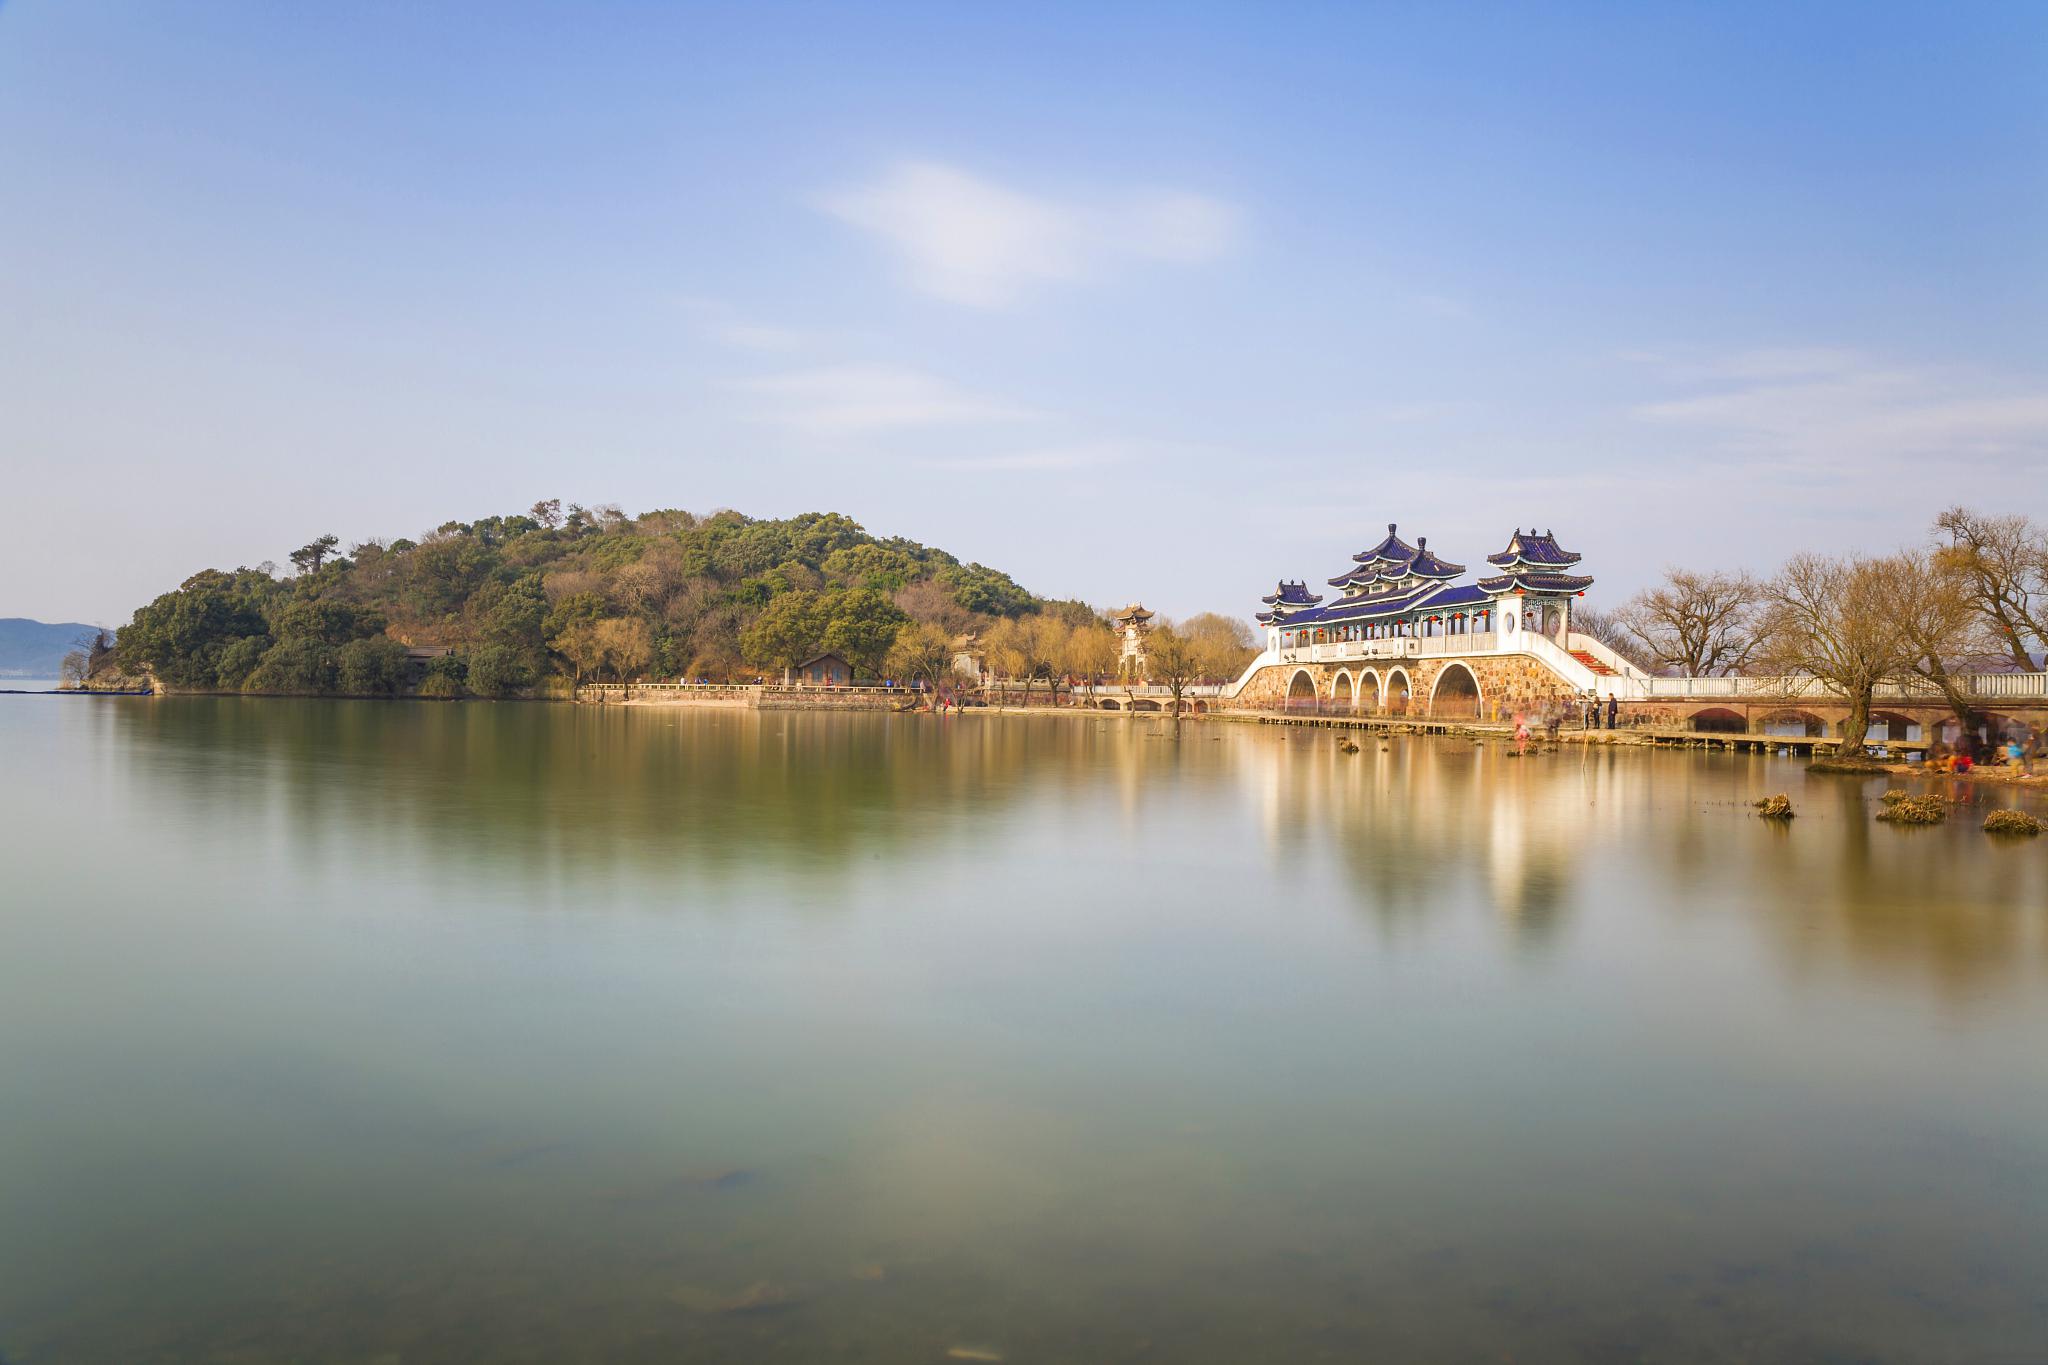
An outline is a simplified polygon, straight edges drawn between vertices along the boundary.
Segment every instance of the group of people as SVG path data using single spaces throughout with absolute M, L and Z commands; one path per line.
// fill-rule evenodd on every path
M 2012 733 L 2001 740 L 1983 743 L 1967 736 L 1953 747 L 1938 739 L 1927 749 L 1926 760 L 1929 766 L 1939 771 L 1965 776 L 1981 765 L 2006 768 L 2024 775 L 2031 772 L 2027 743 L 2019 736 Z

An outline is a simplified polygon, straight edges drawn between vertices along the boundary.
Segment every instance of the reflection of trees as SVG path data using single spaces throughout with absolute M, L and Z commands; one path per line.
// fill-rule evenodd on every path
M 193 698 L 107 711 L 153 800 L 176 818 L 245 824 L 286 840 L 296 856 L 416 859 L 430 847 L 435 876 L 506 878 L 551 887 L 566 901 L 599 892 L 619 874 L 673 877 L 679 886 L 764 875 L 799 881 L 829 877 L 874 854 L 986 837 L 1012 802 L 1050 798 L 1107 750 L 1120 766 L 1152 767 L 1172 758 L 1157 745 L 1139 748 L 1134 726 L 1104 730 L 1058 721 L 1024 725 L 973 720 L 686 709 L 324 702 Z

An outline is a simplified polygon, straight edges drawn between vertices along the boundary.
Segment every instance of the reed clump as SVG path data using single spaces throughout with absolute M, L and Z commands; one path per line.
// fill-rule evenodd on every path
M 1942 797 L 1934 795 L 1911 795 L 1901 790 L 1891 789 L 1881 795 L 1882 808 L 1875 817 L 1880 821 L 1905 825 L 1929 825 L 1941 823 L 1947 818 L 1948 804 Z
M 1982 826 L 1987 833 L 2011 835 L 2034 836 L 2042 833 L 2042 824 L 2040 820 L 2028 812 L 2010 809 L 2000 809 L 1988 813 Z

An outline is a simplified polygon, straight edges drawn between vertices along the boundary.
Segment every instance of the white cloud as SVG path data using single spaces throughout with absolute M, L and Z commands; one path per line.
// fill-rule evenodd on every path
M 828 196 L 823 207 L 833 215 L 880 238 L 898 254 L 910 283 L 921 291 L 954 303 L 991 308 L 1011 304 L 1032 286 L 1079 279 L 1122 257 L 1195 265 L 1227 252 L 1237 235 L 1238 213 L 1232 206 L 1210 197 L 1178 191 L 1141 192 L 1112 203 L 1089 204 L 1027 194 L 935 162 L 911 161 L 898 164 L 874 184 Z
M 732 387 L 757 399 L 757 419 L 788 426 L 818 437 L 850 437 L 903 429 L 1021 420 L 1034 416 L 1029 410 L 961 388 L 926 372 L 900 367 L 872 365 L 838 365 L 735 381 Z

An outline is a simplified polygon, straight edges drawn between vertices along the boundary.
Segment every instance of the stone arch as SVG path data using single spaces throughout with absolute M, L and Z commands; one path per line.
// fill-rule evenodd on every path
M 1162 708 L 1159 702 L 1146 698 L 1134 699 L 1130 704 L 1129 709 L 1134 712 L 1159 712 Z
M 1430 696 L 1428 714 L 1433 717 L 1477 719 L 1482 713 L 1482 695 L 1476 675 L 1464 663 L 1452 662 L 1439 670 Z
M 1690 718 L 1690 728 L 1697 732 L 1720 733 L 1744 733 L 1748 730 L 1746 718 L 1740 712 L 1724 707 L 1709 707 L 1696 712 Z
M 1103 710 L 1112 711 L 1116 711 L 1121 709 L 1119 702 L 1113 699 L 1104 698 L 1099 703 L 1099 708 Z
M 1193 701 L 1191 709 L 1194 714 L 1206 714 L 1209 709 L 1209 704 L 1204 700 L 1198 699 Z
M 1380 708 L 1382 689 L 1378 673 L 1368 669 L 1360 669 L 1357 681 L 1357 692 L 1356 699 L 1357 709 L 1361 711 L 1376 711 Z
M 1332 679 L 1330 699 L 1334 707 L 1344 710 L 1352 710 L 1354 701 L 1353 684 L 1350 674 L 1344 670 L 1338 670 Z
M 1793 708 L 1774 712 L 1763 718 L 1763 733 L 1784 736 L 1822 737 L 1828 733 L 1827 722 L 1821 717 L 1810 712 Z
M 1285 702 L 1286 709 L 1291 710 L 1303 709 L 1312 710 L 1316 708 L 1317 690 L 1313 677 L 1306 668 L 1296 671 L 1291 680 Z
M 1408 709 L 1412 690 L 1410 678 L 1404 667 L 1396 667 L 1389 670 L 1385 678 L 1382 699 L 1382 710 L 1389 714 L 1405 714 Z
M 1882 727 L 1882 733 L 1874 735 L 1875 739 L 1899 741 L 1911 741 L 1922 737 L 1911 732 L 1918 730 L 1925 733 L 1919 721 L 1908 715 L 1899 712 L 1879 709 L 1872 712 L 1870 716 L 1873 732 Z

